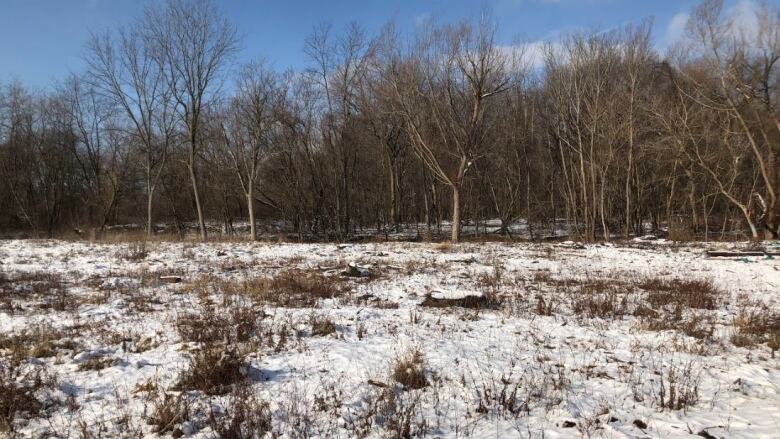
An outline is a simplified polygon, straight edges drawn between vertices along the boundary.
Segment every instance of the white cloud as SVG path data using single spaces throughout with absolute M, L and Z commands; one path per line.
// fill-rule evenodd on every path
M 691 16 L 686 12 L 680 12 L 673 17 L 667 25 L 662 44 L 668 47 L 681 40 L 685 37 L 687 24 Z
M 743 0 L 727 11 L 727 17 L 733 20 L 734 30 L 738 35 L 744 35 L 749 41 L 753 40 L 757 37 L 758 21 L 758 15 L 760 12 L 760 6 L 753 0 Z
M 755 40 L 758 27 L 758 15 L 761 10 L 759 4 L 756 0 L 741 0 L 741 1 L 724 11 L 724 18 L 730 20 L 733 24 L 732 32 L 736 35 L 744 35 L 748 41 Z M 687 38 L 687 25 L 691 15 L 687 12 L 680 12 L 673 17 L 667 25 L 661 45 L 667 48 Z
M 420 27 L 425 25 L 431 20 L 432 16 L 433 15 L 429 12 L 424 12 L 415 16 L 413 20 L 414 24 L 416 27 Z
M 546 53 L 550 48 L 554 53 L 563 54 L 562 45 L 558 42 L 551 42 L 540 40 L 525 42 L 512 45 L 500 46 L 499 49 L 507 54 L 516 58 L 521 63 L 534 70 L 544 67 Z

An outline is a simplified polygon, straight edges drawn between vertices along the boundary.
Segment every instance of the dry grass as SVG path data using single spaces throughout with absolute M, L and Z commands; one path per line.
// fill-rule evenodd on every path
M 182 432 L 177 426 L 182 423 L 190 419 L 190 413 L 189 404 L 184 394 L 180 393 L 175 395 L 165 391 L 150 392 L 150 400 L 146 402 L 151 404 L 151 412 L 147 419 L 147 423 L 154 427 L 154 432 L 160 434 L 168 432 L 172 432 L 174 437 L 180 437 Z
M 61 276 L 57 273 L 37 271 L 39 272 L 21 272 L 5 275 L 0 279 L 0 292 L 11 294 L 30 294 L 38 296 L 44 296 L 48 295 L 54 290 L 59 290 L 63 288 L 64 282 Z
M 43 403 L 35 396 L 42 388 L 54 385 L 43 376 L 39 370 L 33 373 L 23 374 L 19 367 L 10 362 L 0 359 L 0 434 L 4 431 L 12 434 L 15 429 L 15 421 L 22 418 L 28 419 L 40 416 L 44 408 Z
M 444 241 L 440 242 L 431 244 L 431 248 L 434 250 L 445 253 L 453 252 L 454 248 L 453 244 L 449 241 Z
M 119 256 L 126 261 L 137 262 L 144 260 L 148 256 L 149 252 L 147 248 L 146 241 L 142 241 L 130 242 L 125 249 L 121 252 Z
M 60 350 L 75 350 L 78 346 L 71 331 L 58 330 L 48 325 L 39 325 L 24 330 L 19 333 L 13 334 L 0 334 L 0 351 L 6 351 L 10 358 L 14 363 L 18 363 L 29 358 L 46 358 L 55 356 Z
M 699 392 L 700 370 L 692 363 L 688 363 L 680 367 L 672 365 L 667 370 L 665 374 L 662 370 L 659 374 L 658 387 L 658 392 L 656 396 L 656 402 L 660 408 L 672 410 L 686 410 L 697 403 L 699 399 Z
M 656 309 L 670 305 L 678 305 L 690 308 L 713 310 L 717 308 L 719 299 L 723 296 L 723 292 L 714 286 L 712 282 L 708 280 L 669 280 L 658 278 L 648 278 L 638 284 L 638 286 L 647 292 L 647 302 Z
M 767 343 L 774 356 L 774 352 L 780 349 L 780 314 L 772 311 L 764 306 L 752 305 L 742 306 L 733 323 L 735 331 L 731 338 L 732 343 L 736 346 L 747 347 L 760 343 Z
M 714 323 L 710 317 L 700 312 L 683 312 L 682 307 L 678 306 L 673 312 L 660 314 L 642 318 L 641 325 L 644 329 L 652 331 L 664 331 L 671 330 L 678 331 L 688 336 L 699 339 L 704 339 L 711 338 L 714 332 Z
M 312 328 L 312 332 L 311 332 L 313 336 L 326 336 L 332 334 L 336 332 L 336 326 L 334 322 L 328 317 L 320 316 L 315 314 L 311 314 L 310 319 L 310 324 Z
M 69 295 L 66 283 L 60 274 L 47 272 L 17 272 L 0 278 L 0 295 L 4 298 L 2 307 L 11 312 L 22 309 L 20 305 L 14 306 L 11 299 L 24 300 L 28 301 L 35 300 L 35 306 L 39 309 L 61 311 L 73 310 L 78 306 L 78 302 Z
M 400 384 L 406 389 L 420 389 L 429 385 L 424 372 L 424 357 L 422 353 L 419 349 L 412 349 L 396 360 L 392 368 L 391 378 L 396 382 Z
M 231 386 L 240 382 L 245 378 L 241 370 L 246 367 L 246 363 L 239 356 L 235 349 L 230 347 L 208 347 L 197 351 L 192 355 L 189 366 L 181 375 L 177 385 L 177 389 L 188 390 L 199 390 L 208 395 L 219 395 L 227 393 L 231 390 Z
M 226 405 L 219 414 L 213 408 L 209 415 L 208 424 L 220 439 L 262 438 L 272 431 L 271 412 L 268 403 L 258 399 L 251 394 L 251 388 L 239 385 L 231 394 Z
M 88 359 L 79 365 L 78 370 L 81 371 L 98 371 L 109 367 L 113 364 L 114 360 L 113 358 L 105 356 L 96 356 Z
M 627 295 L 618 293 L 615 289 L 610 288 L 605 291 L 593 292 L 583 289 L 582 294 L 575 296 L 572 306 L 573 312 L 578 315 L 583 315 L 592 318 L 610 318 L 614 319 L 629 314 Z
M 338 277 L 325 275 L 316 271 L 292 270 L 285 270 L 272 277 L 258 277 L 237 281 L 228 281 L 216 282 L 215 286 L 226 295 L 236 295 L 249 297 L 257 303 L 276 306 L 305 308 L 315 306 L 321 299 L 331 299 L 341 296 L 346 290 L 346 284 L 344 280 Z
M 207 344 L 245 342 L 260 334 L 260 320 L 264 315 L 261 310 L 257 310 L 251 306 L 237 305 L 231 306 L 225 309 L 208 304 L 199 311 L 179 314 L 174 323 L 180 337 L 183 341 Z
M 543 295 L 539 294 L 536 297 L 536 301 L 534 310 L 537 315 L 546 316 L 552 316 L 556 311 L 558 302 L 554 298 L 548 297 L 546 300 Z

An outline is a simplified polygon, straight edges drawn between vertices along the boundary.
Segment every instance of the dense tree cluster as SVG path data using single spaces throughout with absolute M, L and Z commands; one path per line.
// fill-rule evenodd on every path
M 75 229 L 99 232 L 114 224 L 144 223 L 148 233 L 155 233 L 155 224 L 171 224 L 182 232 L 186 223 L 197 220 L 200 237 L 206 239 L 209 224 L 217 220 L 228 233 L 235 219 L 249 219 L 254 240 L 257 224 L 277 226 L 303 237 L 346 239 L 366 229 L 388 232 L 413 223 L 423 230 L 451 221 L 451 240 L 458 240 L 461 224 L 483 225 L 486 219 L 499 219 L 501 234 L 522 218 L 537 236 L 565 223 L 571 235 L 590 240 L 638 234 L 663 227 L 680 236 L 715 237 L 734 232 L 777 238 L 780 231 L 780 67 L 780 9 L 763 6 L 753 26 L 743 27 L 725 12 L 720 1 L 706 0 L 691 12 L 687 38 L 663 55 L 652 45 L 650 22 L 609 31 L 567 35 L 532 55 L 524 45 L 502 46 L 495 41 L 496 27 L 490 20 L 427 26 L 405 36 L 390 23 L 374 36 L 353 24 L 340 31 L 321 25 L 306 39 L 304 49 L 310 63 L 306 71 L 276 71 L 263 62 L 233 65 L 240 42 L 237 29 L 207 0 L 170 0 L 152 5 L 127 28 L 93 35 L 86 48 L 87 69 L 40 93 L 13 82 L 0 87 L 0 229 L 47 236 Z

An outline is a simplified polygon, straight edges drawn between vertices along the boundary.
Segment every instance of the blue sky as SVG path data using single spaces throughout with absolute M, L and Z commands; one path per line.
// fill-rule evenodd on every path
M 329 21 L 338 29 L 355 20 L 371 33 L 391 18 L 401 27 L 409 30 L 428 17 L 435 17 L 438 22 L 449 22 L 471 17 L 487 6 L 499 20 L 501 44 L 508 44 L 517 39 L 528 41 L 553 40 L 563 33 L 585 29 L 605 29 L 654 17 L 654 35 L 657 46 L 663 47 L 680 34 L 685 21 L 685 15 L 698 0 L 369 0 L 259 0 L 253 1 L 223 0 L 218 2 L 219 6 L 230 19 L 237 24 L 243 36 L 243 46 L 240 61 L 263 57 L 278 68 L 303 68 L 307 62 L 302 50 L 304 40 L 314 26 L 323 21 Z M 139 14 L 146 2 L 142 0 L 0 0 L 0 82 L 15 79 L 37 88 L 45 88 L 68 73 L 83 68 L 83 48 L 90 31 L 111 28 L 128 21 Z M 750 9 L 753 0 L 725 0 L 729 8 Z M 771 0 L 770 4 L 777 4 L 780 0 Z

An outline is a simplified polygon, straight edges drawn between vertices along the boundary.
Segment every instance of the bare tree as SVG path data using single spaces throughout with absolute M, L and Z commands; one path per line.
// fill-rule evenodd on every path
M 155 191 L 168 155 L 174 132 L 174 119 L 170 89 L 166 86 L 164 74 L 160 64 L 156 62 L 139 23 L 127 29 L 120 29 L 117 34 L 117 41 L 108 33 L 92 35 L 87 47 L 88 53 L 87 57 L 90 81 L 122 111 L 128 122 L 127 129 L 144 160 L 144 176 L 147 199 L 146 232 L 150 237 L 153 233 L 153 203 Z
M 208 0 L 168 0 L 163 4 L 150 6 L 145 12 L 143 25 L 155 58 L 165 73 L 166 84 L 169 88 L 186 131 L 187 154 L 186 163 L 192 187 L 198 218 L 201 239 L 205 240 L 207 235 L 201 197 L 199 191 L 197 167 L 202 140 L 202 118 L 204 111 L 217 97 L 221 76 L 238 49 L 237 29 L 216 9 L 215 4 Z
M 679 66 L 677 76 L 671 73 L 683 103 L 697 105 L 701 111 L 721 113 L 731 128 L 723 139 L 730 142 L 723 151 L 730 151 L 732 162 L 748 157 L 755 165 L 759 184 L 752 185 L 749 193 L 739 195 L 743 186 L 737 184 L 733 172 L 723 172 L 718 168 L 713 168 L 705 155 L 697 154 L 697 161 L 718 186 L 722 195 L 742 211 L 754 238 L 758 238 L 758 232 L 751 217 L 754 212 L 753 205 L 757 204 L 761 212 L 758 219 L 763 225 L 767 235 L 776 239 L 780 233 L 778 206 L 780 155 L 780 119 L 778 115 L 778 62 L 780 58 L 780 18 L 765 7 L 757 18 L 760 26 L 752 31 L 739 28 L 733 19 L 724 14 L 722 0 L 704 0 L 694 11 L 688 25 L 692 44 L 691 51 L 699 59 L 695 62 L 701 65 L 698 77 L 687 72 L 691 69 L 684 65 Z M 737 162 L 728 168 L 739 169 Z
M 62 100 L 66 104 L 72 128 L 78 141 L 72 145 L 72 152 L 78 164 L 78 168 L 86 190 L 83 195 L 87 213 L 87 223 L 94 228 L 92 232 L 102 231 L 106 226 L 116 206 L 121 189 L 123 167 L 121 163 L 124 145 L 116 136 L 116 120 L 114 110 L 109 102 L 81 76 L 71 75 L 64 83 L 60 92 Z
M 356 98 L 358 86 L 365 72 L 371 48 L 365 36 L 363 29 L 355 23 L 350 23 L 342 35 L 334 38 L 330 24 L 320 24 L 305 41 L 305 52 L 314 65 L 306 71 L 314 82 L 319 85 L 323 100 L 321 123 L 323 146 L 330 150 L 336 162 L 333 177 L 336 190 L 334 206 L 337 232 L 344 236 L 349 233 L 354 208 L 352 197 L 355 188 L 352 179 L 356 162 L 356 142 L 351 138 L 350 123 L 354 121 L 357 110 Z
M 250 234 L 253 241 L 257 239 L 255 214 L 255 187 L 259 179 L 261 166 L 271 149 L 276 127 L 276 114 L 284 93 L 280 88 L 279 80 L 274 72 L 261 63 L 252 63 L 242 68 L 237 84 L 237 92 L 221 125 L 226 151 L 240 184 L 247 203 L 250 226 Z
M 461 191 L 467 171 L 475 161 L 483 157 L 489 146 L 485 141 L 489 119 L 485 117 L 491 99 L 511 86 L 508 57 L 495 43 L 496 28 L 483 19 L 476 27 L 467 23 L 430 29 L 419 37 L 412 51 L 406 59 L 397 58 L 390 71 L 391 92 L 395 97 L 399 112 L 403 117 L 413 149 L 434 177 L 450 188 L 452 195 L 452 220 L 451 240 L 456 243 L 460 238 L 461 217 Z

